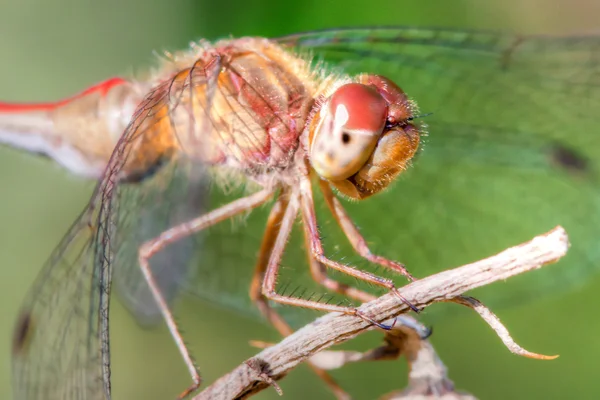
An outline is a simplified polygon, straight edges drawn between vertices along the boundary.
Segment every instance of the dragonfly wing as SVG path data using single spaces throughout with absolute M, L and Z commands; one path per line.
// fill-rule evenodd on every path
M 96 230 L 97 210 L 91 206 L 81 216 L 64 238 L 44 267 L 23 304 L 15 331 L 13 345 L 13 386 L 16 399 L 104 399 L 105 388 L 104 381 L 106 371 L 102 369 L 105 352 L 101 347 L 101 343 L 108 340 L 104 327 L 108 328 L 108 302 L 111 268 L 96 251 L 98 241 L 102 241 L 104 235 Z
M 325 61 L 349 73 L 378 73 L 393 80 L 418 103 L 429 133 L 412 166 L 387 193 L 348 207 L 373 249 L 402 262 L 417 276 L 422 277 L 490 255 L 560 224 L 569 232 L 572 246 L 567 257 L 561 261 L 562 268 L 551 268 L 511 280 L 506 288 L 483 289 L 483 299 L 497 304 L 510 304 L 583 284 L 588 276 L 600 270 L 600 193 L 598 184 L 600 141 L 597 111 L 600 95 L 599 36 L 564 37 L 528 36 L 482 32 L 401 28 L 380 28 L 313 32 L 285 37 L 279 40 L 292 47 L 309 50 L 317 61 Z M 324 232 L 330 245 L 340 243 L 341 237 Z
M 137 148 L 152 131 L 148 127 L 147 118 L 152 112 L 146 108 L 161 105 L 162 99 L 148 99 L 134 116 L 131 123 L 118 143 L 88 205 L 47 262 L 23 304 L 14 337 L 13 350 L 13 383 L 16 399 L 109 399 L 111 391 L 110 381 L 109 306 L 115 252 L 112 239 L 119 231 L 119 226 L 135 215 L 120 213 L 118 199 L 122 192 L 120 178 L 127 175 L 121 173 L 132 148 Z M 155 160 L 163 160 L 155 154 Z
M 156 237 L 168 228 L 203 214 L 206 210 L 209 181 L 202 166 L 190 164 L 186 167 L 174 163 L 170 165 L 162 165 L 159 171 L 140 182 L 122 186 L 119 195 L 119 206 L 121 210 L 119 218 L 118 229 L 111 240 L 115 250 L 115 259 L 114 264 L 120 267 L 115 269 L 114 286 L 119 298 L 142 326 L 152 325 L 163 321 L 160 312 L 139 267 L 138 258 L 138 245 Z M 152 272 L 161 291 L 168 303 L 172 304 L 186 282 L 192 279 L 195 273 L 193 262 L 196 253 L 202 251 L 202 241 L 200 236 L 192 236 L 169 245 L 164 251 L 155 255 L 150 261 Z

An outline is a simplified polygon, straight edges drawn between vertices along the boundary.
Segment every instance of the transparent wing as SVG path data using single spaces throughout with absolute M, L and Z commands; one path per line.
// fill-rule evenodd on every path
M 314 57 L 315 65 L 323 65 L 330 72 L 377 73 L 392 79 L 417 101 L 429 132 L 413 165 L 388 191 L 361 202 L 347 202 L 346 206 L 373 251 L 406 264 L 412 273 L 421 277 L 491 255 L 560 224 L 569 232 L 572 244 L 568 256 L 557 265 L 512 279 L 503 287 L 493 286 L 474 293 L 495 307 L 509 305 L 583 285 L 588 277 L 600 268 L 600 193 L 598 187 L 600 140 L 596 110 L 600 101 L 600 36 L 574 37 L 524 36 L 496 33 L 402 28 L 356 29 L 311 32 L 280 38 L 280 42 Z M 212 262 L 199 265 L 198 278 L 190 289 L 196 295 L 242 311 L 256 313 L 246 294 L 266 216 L 261 210 L 255 212 L 240 226 L 216 225 L 207 238 L 204 256 Z M 324 292 L 310 281 L 301 235 L 296 232 L 287 246 L 279 288 L 289 294 L 309 297 Z M 324 206 L 320 203 L 317 208 L 322 236 L 329 255 L 362 268 L 373 268 L 355 255 Z M 289 317 L 303 321 L 302 311 L 286 307 L 285 311 Z M 428 310 L 442 311 L 449 316 L 449 307 Z M 350 284 L 362 286 L 354 280 L 345 280 Z
M 567 257 L 557 266 L 512 279 L 503 287 L 494 286 L 481 291 L 482 300 L 498 305 L 510 304 L 584 284 L 588 276 L 600 270 L 600 193 L 598 185 L 600 138 L 597 111 L 600 100 L 600 36 L 573 37 L 525 36 L 480 32 L 399 28 L 383 28 L 315 32 L 281 38 L 282 43 L 309 49 L 316 59 L 332 63 L 350 73 L 368 72 L 382 74 L 392 79 L 418 102 L 429 133 L 413 166 L 388 192 L 361 203 L 347 204 L 350 211 L 374 249 L 407 265 L 416 276 L 422 277 L 490 255 L 560 224 L 566 228 L 572 244 Z M 331 245 L 340 241 L 337 236 L 328 240 Z
M 99 323 L 106 300 L 107 284 L 103 279 L 107 277 L 94 270 L 95 259 L 93 222 L 97 214 L 92 208 L 83 213 L 79 220 L 70 230 L 45 266 L 24 303 L 15 331 L 13 347 L 13 383 L 14 397 L 18 399 L 73 399 L 80 398 L 103 399 L 103 394 Z M 97 282 L 92 282 L 93 275 Z
M 157 236 L 170 227 L 200 215 L 206 211 L 207 203 L 207 193 L 209 182 L 202 167 L 191 163 L 183 166 L 181 162 L 162 165 L 155 175 L 144 177 L 145 182 L 122 186 L 119 195 L 119 202 L 120 211 L 118 227 L 110 241 L 115 249 L 114 265 L 119 266 L 114 271 L 114 286 L 119 298 L 142 326 L 149 326 L 162 322 L 162 316 L 139 268 L 137 246 Z M 171 304 L 177 297 L 183 284 L 194 277 L 193 259 L 195 252 L 202 248 L 202 238 L 190 237 L 173 244 L 150 260 L 150 267 L 165 299 Z
M 110 391 L 110 355 L 108 331 L 109 300 L 113 265 L 120 266 L 115 271 L 115 286 L 120 290 L 121 298 L 142 324 L 160 322 L 160 314 L 140 272 L 137 260 L 137 246 L 171 226 L 195 216 L 204 207 L 205 180 L 189 167 L 172 161 L 148 178 L 147 184 L 140 183 L 120 185 L 116 198 L 111 198 L 106 182 L 98 187 L 98 194 L 49 260 L 24 303 L 19 324 L 16 328 L 13 361 L 15 399 L 105 399 Z M 193 250 L 202 244 L 192 238 L 175 243 L 170 250 L 168 263 L 160 253 L 151 262 L 152 269 L 166 298 L 172 302 L 183 279 L 189 276 Z M 112 222 L 100 220 L 104 214 L 97 209 L 110 204 Z M 175 212 L 165 212 L 170 206 L 174 207 Z M 139 211 L 132 209 L 133 204 L 139 206 Z
M 224 65 L 204 66 L 200 61 L 187 70 L 179 71 L 156 86 L 139 105 L 130 124 L 119 141 L 89 204 L 48 261 L 23 305 L 14 340 L 13 371 L 15 397 L 19 399 L 110 399 L 109 302 L 114 269 L 115 284 L 127 306 L 142 323 L 155 323 L 159 316 L 158 309 L 139 270 L 138 247 L 168 228 L 202 214 L 207 208 L 219 205 L 209 197 L 211 181 L 204 162 L 196 157 L 207 144 L 205 133 L 216 126 L 222 127 L 222 120 L 240 118 L 241 123 L 254 123 L 236 115 L 234 111 L 241 107 L 230 87 L 218 85 L 219 75 L 228 68 Z M 202 263 L 203 234 L 197 234 L 175 243 L 151 259 L 151 268 L 166 299 L 172 302 L 182 283 L 190 278 L 197 263 Z M 243 155 L 248 146 L 242 149 L 233 141 L 227 145 L 231 153 Z M 252 131 L 237 132 L 243 136 L 239 142 L 247 143 L 255 139 Z M 216 99 L 228 101 L 216 109 Z M 191 144 L 197 147 L 185 149 L 181 144 Z M 221 131 L 224 136 L 232 133 Z

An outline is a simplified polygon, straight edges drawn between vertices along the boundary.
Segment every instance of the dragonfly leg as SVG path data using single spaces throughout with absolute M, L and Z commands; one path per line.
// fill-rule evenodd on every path
M 337 262 L 328 258 L 324 255 L 324 251 L 318 231 L 310 178 L 306 177 L 301 180 L 300 185 L 300 198 L 304 229 L 308 231 L 304 234 L 308 237 L 310 247 L 308 250 L 316 262 L 361 280 L 386 288 L 411 308 L 415 313 L 420 311 L 402 296 L 392 281 L 378 276 L 368 272 L 360 270 L 354 267 Z
M 257 306 L 261 312 L 282 336 L 287 336 L 294 332 L 292 329 L 282 317 L 274 310 L 270 306 L 267 299 L 262 293 L 262 283 L 272 250 L 276 239 L 280 231 L 281 222 L 289 203 L 289 196 L 285 193 L 279 196 L 272 209 L 268 218 L 265 233 L 263 237 L 258 257 L 254 274 L 250 288 L 250 298 Z M 326 371 L 309 362 L 309 365 L 320 379 L 322 379 L 335 395 L 339 399 L 349 399 L 350 397 L 335 381 Z
M 327 182 L 323 180 L 318 180 L 328 207 L 355 251 L 361 256 L 372 263 L 377 264 L 391 270 L 399 273 L 406 277 L 411 281 L 416 280 L 407 270 L 404 265 L 381 256 L 371 253 L 366 241 L 347 213 L 340 201 L 334 194 Z
M 264 190 L 236 200 L 196 218 L 173 227 L 165 231 L 155 238 L 146 242 L 140 246 L 138 258 L 141 269 L 156 302 L 164 318 L 170 332 L 175 341 L 192 377 L 194 384 L 180 394 L 179 398 L 184 398 L 199 387 L 201 383 L 200 375 L 182 337 L 167 303 L 158 286 L 149 264 L 150 259 L 168 245 L 181 239 L 248 210 L 255 208 L 269 200 L 273 193 L 271 190 Z
M 337 281 L 329 277 L 326 272 L 326 267 L 315 259 L 310 251 L 311 245 L 308 229 L 304 229 L 304 237 L 310 270 L 313 280 L 327 289 L 364 303 L 374 300 L 376 297 L 369 293 L 352 286 Z
M 262 293 L 262 283 L 264 276 L 275 241 L 280 231 L 280 225 L 289 203 L 289 198 L 286 194 L 282 193 L 277 199 L 272 208 L 268 218 L 259 253 L 257 260 L 254 274 L 251 282 L 249 294 L 252 302 L 255 303 L 261 312 L 274 327 L 284 336 L 290 335 L 293 331 L 281 316 L 270 307 L 267 300 Z
M 355 308 L 322 303 L 315 301 L 298 298 L 282 295 L 276 292 L 276 284 L 280 266 L 281 259 L 299 209 L 299 193 L 292 193 L 290 197 L 289 203 L 281 220 L 278 233 L 273 244 L 271 254 L 268 261 L 262 284 L 262 294 L 268 299 L 283 304 L 313 309 L 328 312 L 338 312 L 346 314 L 355 315 L 383 329 L 388 330 L 392 327 L 380 323 L 367 316 Z

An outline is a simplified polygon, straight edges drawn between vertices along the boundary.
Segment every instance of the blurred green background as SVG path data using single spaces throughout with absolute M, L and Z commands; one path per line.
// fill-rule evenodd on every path
M 399 1 L 321 1 L 283 2 L 268 0 L 249 2 L 222 0 L 217 2 L 184 0 L 159 1 L 23 0 L 3 0 L 0 7 L 0 99 L 6 101 L 41 101 L 61 98 L 112 75 L 134 73 L 154 64 L 152 51 L 183 49 L 192 39 L 247 35 L 274 36 L 297 31 L 338 26 L 386 24 L 512 29 L 528 32 L 581 32 L 597 28 L 600 8 L 591 1 Z M 531 398 L 598 398 L 600 389 L 595 368 L 600 364 L 600 320 L 596 317 L 600 277 L 593 276 L 581 290 L 560 296 L 549 296 L 528 304 L 504 310 L 499 314 L 518 342 L 532 351 L 562 355 L 557 361 L 543 362 L 512 356 L 489 329 L 473 313 L 463 312 L 437 323 L 432 340 L 458 388 L 471 392 L 482 399 Z M 52 163 L 5 147 L 0 150 L 0 398 L 10 398 L 10 339 L 19 304 L 44 261 L 84 205 L 94 184 L 73 177 Z M 172 399 L 189 384 L 189 376 L 165 327 L 149 331 L 141 330 L 117 302 L 113 302 L 111 321 L 114 399 Z M 185 322 L 186 337 L 208 383 L 256 352 L 246 344 L 249 339 L 278 340 L 273 330 L 251 319 L 197 302 L 185 302 L 177 313 Z M 341 385 L 358 399 L 369 399 L 406 385 L 406 367 L 402 361 L 350 366 L 334 373 Z M 304 365 L 280 383 L 287 399 L 331 398 L 324 387 Z M 365 335 L 355 347 L 369 348 L 379 344 L 379 335 Z M 277 398 L 273 390 L 267 390 L 256 398 Z

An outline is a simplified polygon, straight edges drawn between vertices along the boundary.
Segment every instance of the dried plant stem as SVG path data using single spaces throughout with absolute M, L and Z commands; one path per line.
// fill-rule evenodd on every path
M 562 227 L 557 227 L 547 233 L 536 237 L 530 241 L 508 249 L 494 256 L 460 267 L 442 272 L 414 282 L 402 288 L 401 293 L 412 305 L 422 308 L 436 302 L 447 301 L 459 302 L 475 309 L 498 334 L 509 349 L 515 353 L 536 358 L 548 358 L 522 349 L 513 342 L 506 329 L 495 316 L 480 303 L 462 295 L 467 291 L 532 270 L 557 261 L 566 254 L 569 245 L 566 233 Z M 300 363 L 319 352 L 329 347 L 346 341 L 373 327 L 361 318 L 337 313 L 330 313 L 303 327 L 277 344 L 262 351 L 213 383 L 203 391 L 194 397 L 195 400 L 216 399 L 231 399 L 248 397 L 270 386 L 266 381 L 280 379 Z M 386 294 L 360 307 L 360 311 L 381 322 L 410 311 L 407 305 L 399 300 L 394 294 Z

